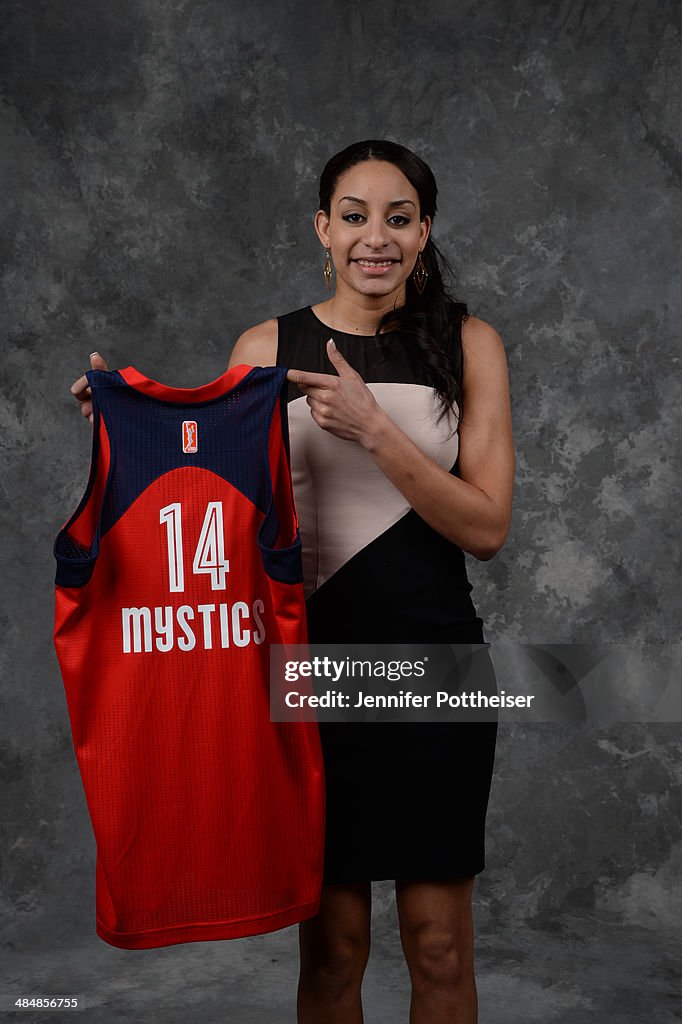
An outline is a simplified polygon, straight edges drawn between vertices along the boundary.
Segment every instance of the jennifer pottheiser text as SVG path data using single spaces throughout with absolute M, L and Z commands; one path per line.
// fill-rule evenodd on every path
M 529 707 L 535 695 L 521 695 L 507 694 L 503 689 L 497 695 L 486 695 L 480 691 L 474 692 L 451 694 L 445 691 L 438 691 L 434 694 L 420 694 L 401 690 L 396 694 L 382 695 L 370 694 L 359 691 L 353 695 L 356 699 L 352 704 L 349 695 L 339 690 L 328 690 L 321 694 L 304 694 L 297 691 L 286 691 L 285 702 L 288 708 L 410 708 L 438 707 L 487 708 Z

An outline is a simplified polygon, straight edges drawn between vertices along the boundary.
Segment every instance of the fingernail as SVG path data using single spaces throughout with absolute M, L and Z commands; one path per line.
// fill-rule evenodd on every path
M 89 358 L 92 358 L 92 356 L 97 355 L 99 355 L 100 354 L 96 351 L 95 351 L 91 353 L 90 354 Z
M 336 349 L 336 346 L 334 341 L 333 338 L 329 338 L 331 339 L 328 339 L 328 344 L 331 345 L 332 348 Z

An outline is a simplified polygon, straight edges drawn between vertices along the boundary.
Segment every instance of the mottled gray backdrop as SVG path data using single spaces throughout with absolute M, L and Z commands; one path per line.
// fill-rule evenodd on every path
M 679 634 L 677 337 L 680 319 L 680 40 L 682 5 L 669 0 L 360 2 L 235 0 L 4 1 L 2 16 L 2 390 L 3 604 L 1 926 L 6 950 L 0 994 L 85 993 L 92 1022 L 131 1019 L 293 1021 L 297 956 L 296 929 L 252 939 L 129 953 L 106 946 L 94 933 L 94 844 L 72 746 L 64 695 L 52 644 L 54 534 L 78 503 L 88 473 L 90 429 L 67 391 L 97 348 L 113 368 L 131 365 L 168 384 L 193 387 L 222 373 L 237 335 L 249 325 L 324 298 L 323 253 L 313 229 L 319 174 L 328 157 L 355 140 L 387 137 L 411 147 L 430 163 L 441 189 L 433 235 L 458 270 L 456 295 L 500 331 L 508 352 L 518 464 L 513 525 L 505 546 L 492 562 L 467 561 L 487 638 L 546 643 L 633 643 L 645 688 L 660 655 Z M 480 1017 L 484 1022 L 619 1021 L 680 1020 L 673 1001 L 682 862 L 680 724 L 628 721 L 606 729 L 546 724 L 502 727 L 488 821 L 488 864 L 475 889 Z M 368 1022 L 406 1020 L 408 987 L 390 882 L 375 884 L 374 947 L 365 985 Z

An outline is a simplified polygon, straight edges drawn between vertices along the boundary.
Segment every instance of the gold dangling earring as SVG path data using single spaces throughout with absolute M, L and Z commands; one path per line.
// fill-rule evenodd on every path
M 330 290 L 332 289 L 332 266 L 330 258 L 330 249 L 326 248 L 326 260 L 323 272 L 327 288 Z
M 421 251 L 419 251 L 417 261 L 412 276 L 416 287 L 420 295 L 422 295 L 429 275 L 427 271 L 421 255 Z

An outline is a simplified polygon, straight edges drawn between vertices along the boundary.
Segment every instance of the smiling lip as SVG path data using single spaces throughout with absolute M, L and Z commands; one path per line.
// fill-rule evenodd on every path
M 400 261 L 396 260 L 381 260 L 368 258 L 361 262 L 362 258 L 357 258 L 353 260 L 360 268 L 365 273 L 379 275 L 387 272 Z

